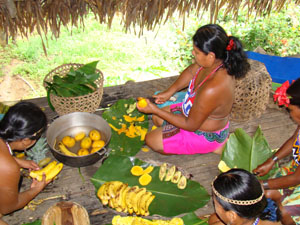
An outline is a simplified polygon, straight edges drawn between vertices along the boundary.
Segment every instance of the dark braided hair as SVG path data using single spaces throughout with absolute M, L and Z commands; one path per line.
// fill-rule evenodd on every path
M 256 199 L 262 195 L 262 188 L 260 183 L 254 175 L 247 171 L 243 169 L 232 169 L 228 171 L 219 175 L 214 181 L 212 185 L 215 190 L 223 197 L 235 200 L 251 200 Z M 222 207 L 226 211 L 233 211 L 237 213 L 240 217 L 248 219 L 254 219 L 258 217 L 263 220 L 275 221 L 279 221 L 281 217 L 279 208 L 274 201 L 267 199 L 264 195 L 261 200 L 255 203 L 247 205 L 241 205 L 235 204 L 225 201 L 218 197 L 219 196 L 214 195 L 216 200 Z
M 300 78 L 297 79 L 297 80 L 292 83 L 289 87 L 286 92 L 290 97 L 291 95 L 290 104 L 298 106 L 300 109 Z
M 37 140 L 45 129 L 47 125 L 47 119 L 45 114 L 39 107 L 34 104 L 30 102 L 23 102 L 21 101 L 13 106 L 9 108 L 9 109 L 0 122 L 0 138 L 8 142 L 16 141 L 21 139 L 28 138 L 33 140 Z
M 232 36 L 228 36 L 225 31 L 222 27 L 216 24 L 209 24 L 199 28 L 194 35 L 193 38 L 194 45 L 201 51 L 208 55 L 209 51 L 214 53 L 217 59 L 221 59 L 226 69 L 228 74 L 238 78 L 245 76 L 248 71 L 250 67 L 249 63 L 248 63 L 246 54 L 243 49 L 242 45 L 238 38 Z M 232 46 L 229 49 L 228 46 Z

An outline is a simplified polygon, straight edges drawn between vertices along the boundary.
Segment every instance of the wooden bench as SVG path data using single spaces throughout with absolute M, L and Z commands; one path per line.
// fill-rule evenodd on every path
M 73 167 L 65 166 L 58 179 L 47 186 L 34 200 L 38 200 L 53 197 L 54 199 L 45 201 L 38 205 L 35 211 L 22 209 L 9 215 L 2 217 L 9 225 L 18 225 L 41 218 L 47 209 L 58 201 L 65 200 L 77 202 L 86 208 L 90 216 L 91 224 L 96 225 L 107 224 L 111 223 L 112 217 L 118 213 L 108 208 L 104 208 L 96 196 L 94 187 L 90 181 L 91 177 L 101 165 L 101 161 L 92 165 L 78 169 Z M 296 124 L 291 120 L 288 113 L 284 110 L 277 107 L 270 99 L 269 105 L 260 118 L 256 118 L 245 122 L 237 122 L 231 121 L 230 131 L 232 132 L 237 128 L 243 128 L 248 134 L 252 135 L 260 124 L 264 134 L 272 149 L 278 148 L 289 137 L 290 137 L 296 128 Z M 151 151 L 147 152 L 140 151 L 136 157 L 145 160 L 152 160 L 174 164 L 179 166 L 193 174 L 193 179 L 197 181 L 207 189 L 210 194 L 211 191 L 210 186 L 211 180 L 219 173 L 217 166 L 221 156 L 212 153 L 203 155 L 187 155 L 165 156 Z M 176 76 L 172 77 L 142 82 L 130 82 L 124 85 L 109 87 L 105 87 L 102 101 L 99 110 L 95 113 L 101 115 L 104 109 L 115 102 L 120 99 L 135 98 L 141 96 L 145 97 L 150 96 L 156 91 L 166 89 L 171 83 L 175 81 Z M 46 98 L 29 99 L 44 109 L 50 122 L 58 115 L 49 108 Z M 211 202 L 202 208 L 197 210 L 196 214 L 200 216 L 211 214 L 214 210 Z M 29 179 L 25 178 L 22 185 L 21 190 L 28 188 L 31 183 Z

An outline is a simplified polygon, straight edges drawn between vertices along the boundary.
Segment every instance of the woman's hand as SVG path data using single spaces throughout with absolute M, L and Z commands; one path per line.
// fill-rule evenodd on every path
M 31 170 L 38 170 L 40 169 L 38 165 L 38 164 L 31 160 L 19 159 L 15 158 L 17 162 L 21 168 L 25 168 Z
M 43 190 L 52 180 L 46 181 L 46 176 L 44 173 L 41 181 L 36 180 L 38 179 L 33 179 L 31 186 L 32 189 L 37 189 L 39 192 Z
M 148 104 L 144 107 L 139 107 L 137 103 L 137 109 L 141 112 L 147 114 L 153 114 L 158 107 L 154 104 L 152 103 L 147 99 L 145 99 L 147 103 Z
M 173 94 L 167 91 L 164 91 L 159 93 L 156 95 L 151 96 L 154 98 L 155 98 L 155 103 L 158 104 L 162 104 L 170 99 L 172 95 Z
M 271 159 L 268 159 L 268 160 L 264 162 L 264 163 L 260 165 L 255 169 L 254 168 L 253 173 L 259 176 L 263 176 L 267 174 L 272 168 L 275 162 Z

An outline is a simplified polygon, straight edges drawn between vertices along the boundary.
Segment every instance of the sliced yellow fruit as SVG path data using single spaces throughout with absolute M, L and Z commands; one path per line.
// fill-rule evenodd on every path
M 147 173 L 143 174 L 141 177 L 140 175 L 139 182 L 142 186 L 146 186 L 147 185 L 151 182 L 152 178 L 152 176 Z
M 131 169 L 131 174 L 135 176 L 140 176 L 144 173 L 144 169 L 142 167 L 138 166 L 133 166 Z

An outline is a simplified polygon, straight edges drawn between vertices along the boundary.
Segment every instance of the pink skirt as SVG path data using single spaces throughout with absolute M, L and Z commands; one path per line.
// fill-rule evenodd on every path
M 198 131 L 193 132 L 178 128 L 168 123 L 164 123 L 163 128 L 163 145 L 165 153 L 174 154 L 204 154 L 212 152 L 223 146 L 226 142 L 228 138 L 229 132 L 229 121 L 224 128 L 218 131 L 210 132 L 201 131 L 197 130 Z M 170 106 L 170 110 L 175 114 L 182 113 L 181 107 L 182 103 L 178 103 L 180 104 L 175 104 Z

